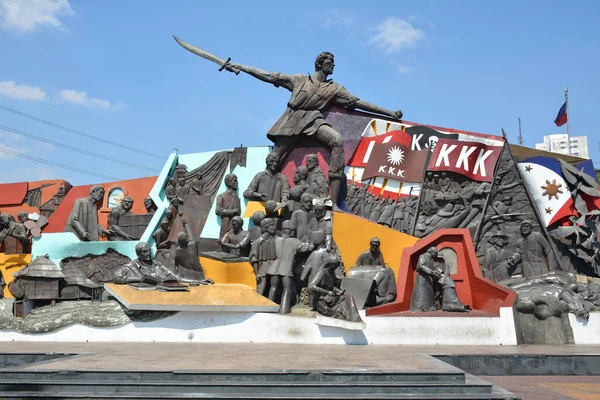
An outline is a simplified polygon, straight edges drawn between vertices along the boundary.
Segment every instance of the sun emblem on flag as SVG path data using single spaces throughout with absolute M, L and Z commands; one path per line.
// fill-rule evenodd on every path
M 403 162 L 405 155 L 404 156 L 404 151 L 399 147 L 396 146 L 389 149 L 387 156 L 387 160 L 390 164 L 395 165 L 399 165 Z
M 549 200 L 551 200 L 553 196 L 554 197 L 558 200 L 560 194 L 564 192 L 561 190 L 562 184 L 558 183 L 558 185 L 555 179 L 553 179 L 551 183 L 549 180 L 546 180 L 546 185 L 541 187 L 544 191 L 541 196 L 545 196 L 547 195 Z

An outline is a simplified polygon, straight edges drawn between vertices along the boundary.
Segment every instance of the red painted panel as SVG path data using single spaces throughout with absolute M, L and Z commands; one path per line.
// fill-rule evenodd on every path
M 27 193 L 28 187 L 28 182 L 19 182 L 17 183 L 10 183 L 0 184 L 0 206 L 21 205 Z
M 327 178 L 329 171 L 328 161 L 330 157 L 330 151 L 325 147 L 295 147 L 290 153 L 286 159 L 281 171 L 288 179 L 290 186 L 294 186 L 293 179 L 294 174 L 298 166 L 302 165 L 306 166 L 306 156 L 310 154 L 316 154 L 319 160 L 319 167 Z
M 511 307 L 516 299 L 516 293 L 509 289 L 484 278 L 481 271 L 472 243 L 472 238 L 468 229 L 441 229 L 418 241 L 415 245 L 404 250 L 399 271 L 400 271 L 397 282 L 397 298 L 394 302 L 367 310 L 367 316 L 392 314 L 409 311 L 411 296 L 416 276 L 416 272 L 413 267 L 417 262 L 419 256 L 430 247 L 434 246 L 439 249 L 450 247 L 457 253 L 457 273 L 451 276 L 455 280 L 457 294 L 463 303 L 472 307 L 475 312 L 465 315 L 480 316 L 482 312 L 487 315 L 498 316 L 500 307 Z M 433 313 L 417 313 L 422 316 L 449 316 L 449 313 L 431 312 Z
M 48 225 L 43 230 L 44 233 L 50 233 L 63 232 L 75 200 L 82 197 L 88 197 L 90 188 L 94 185 L 84 185 L 82 186 L 75 186 L 70 190 L 54 213 L 50 216 Z
M 110 210 L 107 206 L 109 193 L 114 188 L 119 188 L 123 190 L 125 196 L 133 197 L 134 203 L 132 210 L 133 214 L 144 214 L 145 212 L 143 201 L 149 194 L 156 181 L 157 177 L 153 176 L 128 180 L 105 183 L 98 184 L 104 187 L 105 191 L 105 195 L 102 206 L 99 209 L 99 223 L 107 229 L 108 214 Z M 49 224 L 44 230 L 45 233 L 54 232 L 63 232 L 75 200 L 79 198 L 88 197 L 90 188 L 94 185 L 75 186 L 69 191 L 56 211 L 49 219 Z

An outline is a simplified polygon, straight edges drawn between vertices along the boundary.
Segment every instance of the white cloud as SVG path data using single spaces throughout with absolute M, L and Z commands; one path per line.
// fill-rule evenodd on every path
M 75 15 L 68 0 L 0 0 L 0 18 L 3 28 L 23 33 L 31 32 L 42 26 L 48 26 L 60 30 L 64 30 L 64 27 L 58 17 L 62 16 Z
M 3 130 L 0 127 L 0 144 L 2 144 L 2 142 L 10 143 L 11 142 L 17 142 L 21 140 L 21 136 L 14 133 Z
M 369 39 L 368 44 L 378 48 L 387 54 L 398 53 L 408 48 L 414 47 L 425 38 L 425 34 L 422 30 L 415 28 L 406 20 L 395 17 L 389 17 L 374 29 L 375 35 Z
M 342 26 L 350 26 L 355 22 L 355 18 L 348 14 L 344 14 L 337 10 L 330 10 L 326 15 L 326 19 L 323 25 L 324 28 L 329 30 L 335 27 Z
M 41 101 L 46 100 L 46 92 L 40 88 L 32 86 L 22 85 L 17 84 L 13 81 L 0 81 L 0 95 L 16 99 L 37 101 Z
M 401 74 L 411 73 L 412 69 L 411 67 L 399 64 L 400 65 L 397 65 L 396 71 Z
M 59 94 L 60 98 L 65 101 L 70 103 L 82 105 L 89 108 L 94 109 L 121 109 L 125 107 L 125 104 L 122 102 L 112 102 L 108 100 L 93 97 L 89 97 L 87 93 L 83 91 L 77 91 L 69 89 L 62 89 Z

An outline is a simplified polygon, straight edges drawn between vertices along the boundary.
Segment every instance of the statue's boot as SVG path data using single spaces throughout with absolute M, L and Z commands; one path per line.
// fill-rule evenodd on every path
M 277 302 L 278 288 L 275 286 L 271 286 L 270 291 L 269 289 L 268 299 L 274 302 Z
M 331 194 L 331 198 L 333 203 L 332 207 L 334 211 L 341 211 L 338 206 L 337 204 L 339 199 L 339 194 L 342 182 L 343 176 L 344 175 L 330 174 L 329 176 L 330 182 Z
M 291 312 L 292 300 L 292 293 L 289 289 L 285 289 L 282 295 L 280 306 L 280 310 L 279 313 L 282 314 L 288 314 Z

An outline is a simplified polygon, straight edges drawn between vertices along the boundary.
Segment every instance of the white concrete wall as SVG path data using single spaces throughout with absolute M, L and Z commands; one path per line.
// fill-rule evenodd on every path
M 600 344 L 600 312 L 591 312 L 588 320 L 578 317 L 570 313 L 569 316 L 570 323 L 573 331 L 575 342 L 577 344 Z
M 383 316 L 363 317 L 367 328 L 363 331 L 355 331 L 334 327 L 316 325 L 316 318 L 262 313 L 204 313 L 182 312 L 162 320 L 151 322 L 138 322 L 115 328 L 95 328 L 78 325 L 71 326 L 52 333 L 45 334 L 27 335 L 13 332 L 0 332 L 0 341 L 26 341 L 99 342 L 120 341 L 143 342 L 172 342 L 285 343 L 324 344 L 422 344 L 467 345 L 516 345 L 516 337 L 512 312 L 512 308 L 501 308 L 500 317 L 387 317 Z

